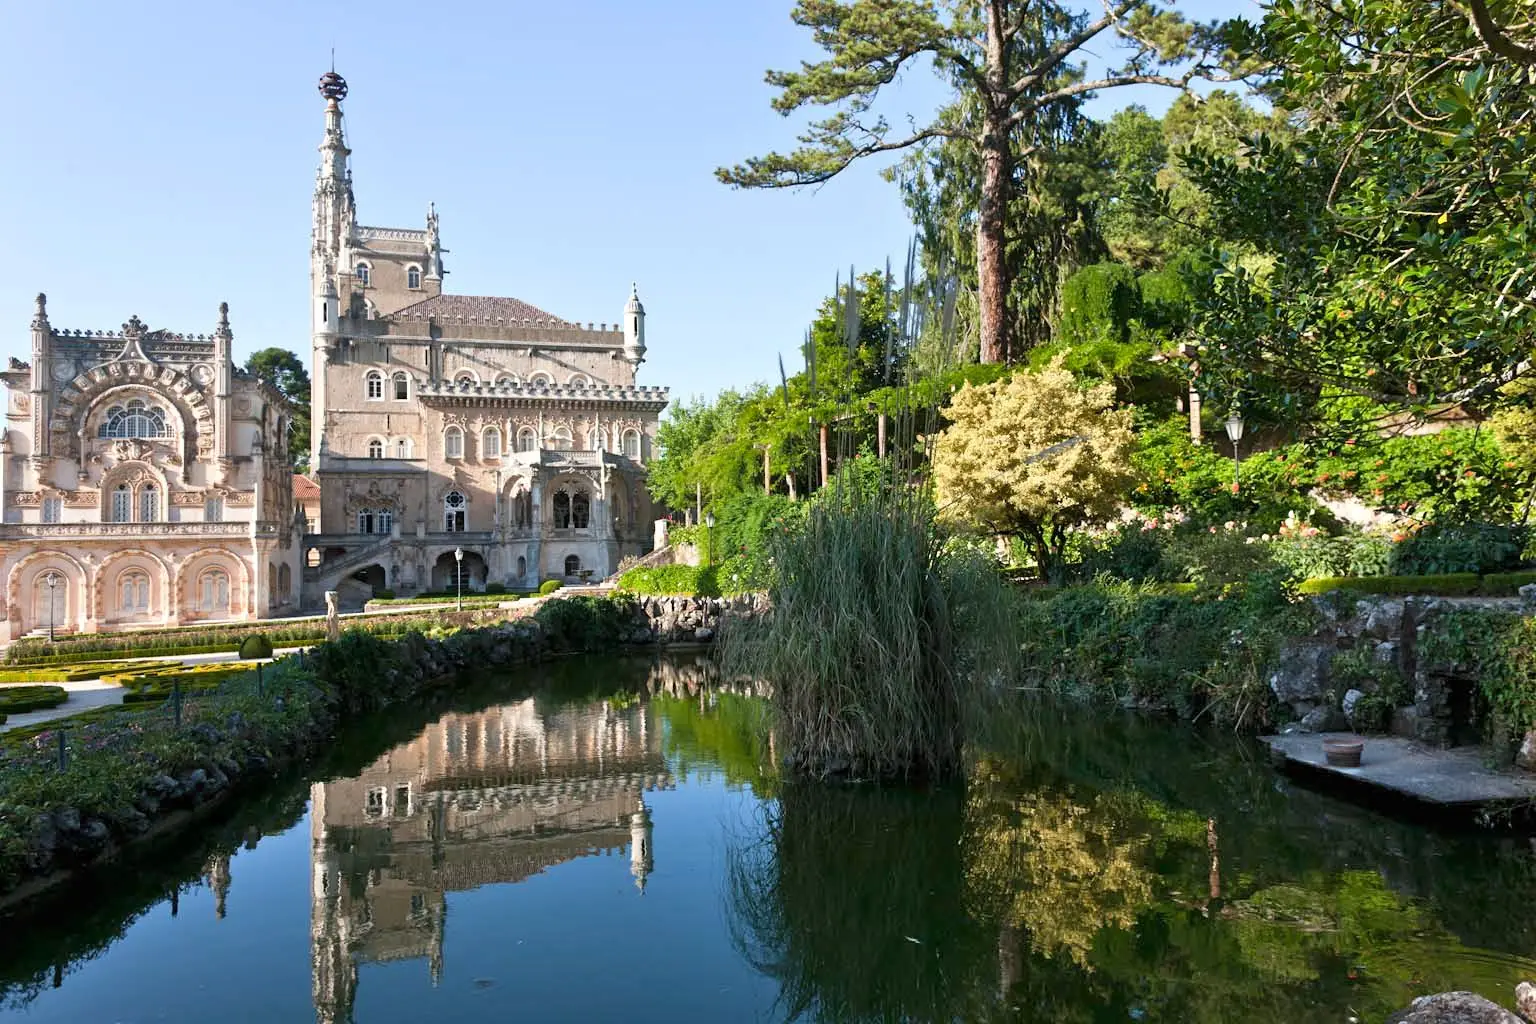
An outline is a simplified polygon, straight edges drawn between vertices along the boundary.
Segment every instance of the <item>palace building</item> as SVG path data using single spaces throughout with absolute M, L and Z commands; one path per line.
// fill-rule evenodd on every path
M 319 532 L 306 538 L 305 603 L 314 604 L 325 590 L 339 590 L 343 606 L 354 606 L 377 591 L 482 590 L 489 583 L 529 589 L 545 580 L 603 578 L 625 557 L 648 551 L 655 516 L 643 479 L 667 389 L 637 385 L 636 372 L 645 355 L 645 310 L 633 289 L 619 324 L 570 322 L 515 298 L 447 294 L 438 214 L 431 206 L 422 228 L 371 227 L 358 223 L 341 104 L 348 86 L 332 71 L 320 79 L 326 123 L 312 208 L 313 407 L 311 468 L 320 489 Z
M 5 583 L 3 641 L 27 635 L 265 617 L 298 608 L 302 526 L 295 518 L 287 432 L 294 411 L 272 386 L 235 368 L 227 306 L 221 306 L 213 333 L 193 335 L 151 329 L 134 316 L 117 331 L 54 329 L 41 294 L 31 325 L 31 362 L 15 360 L 0 376 L 7 388 L 6 424 L 0 439 L 0 579 Z

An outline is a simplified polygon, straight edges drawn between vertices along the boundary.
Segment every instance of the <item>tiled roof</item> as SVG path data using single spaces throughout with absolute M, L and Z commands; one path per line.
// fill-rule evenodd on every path
M 438 295 L 405 307 L 391 314 L 391 318 L 414 316 L 493 318 L 508 320 L 543 320 L 547 322 L 565 323 L 565 321 L 516 298 L 454 295 Z
M 318 499 L 321 494 L 320 486 L 305 476 L 293 474 L 293 489 L 294 497 L 299 500 L 312 499 Z

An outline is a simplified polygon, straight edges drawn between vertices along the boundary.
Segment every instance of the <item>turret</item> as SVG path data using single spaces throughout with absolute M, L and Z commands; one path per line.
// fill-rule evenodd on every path
M 214 393 L 214 425 L 215 429 L 214 450 L 216 457 L 222 461 L 231 458 L 230 441 L 230 406 L 233 378 L 232 332 L 228 316 L 229 308 L 227 302 L 219 305 L 219 318 L 213 335 L 215 384 Z
M 51 416 L 51 345 L 52 333 L 46 310 L 46 295 L 39 292 L 36 298 L 35 314 L 31 324 L 31 345 L 32 349 L 30 390 L 33 431 L 32 459 L 35 465 L 51 451 L 51 431 L 48 427 Z
M 637 811 L 630 816 L 631 840 L 631 874 L 640 893 L 644 894 L 648 877 L 654 866 L 652 847 L 653 824 L 650 810 L 646 807 L 642 799 L 638 804 Z
M 624 326 L 624 345 L 625 359 L 635 368 L 644 361 L 646 351 L 645 336 L 645 309 L 638 298 L 637 285 L 632 285 L 632 293 L 625 307 Z

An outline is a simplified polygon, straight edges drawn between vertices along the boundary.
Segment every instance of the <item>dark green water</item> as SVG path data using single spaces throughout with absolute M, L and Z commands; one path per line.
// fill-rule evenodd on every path
M 977 745 L 967 786 L 923 793 L 779 786 L 755 726 L 763 709 L 754 698 L 699 689 L 700 663 L 596 660 L 567 663 L 476 687 L 451 707 L 393 712 L 354 729 L 317 771 L 245 801 L 198 839 L 93 879 L 66 903 L 0 933 L 0 1019 L 35 1022 L 740 1021 L 1378 1021 L 1422 992 L 1469 987 L 1508 1004 L 1516 981 L 1536 976 L 1536 852 L 1526 837 L 1445 833 L 1393 820 L 1286 784 L 1248 745 L 1160 724 L 1035 705 L 999 717 Z

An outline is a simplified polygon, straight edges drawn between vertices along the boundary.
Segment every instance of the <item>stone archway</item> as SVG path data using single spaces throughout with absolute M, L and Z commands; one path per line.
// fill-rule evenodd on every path
M 80 562 L 64 552 L 51 550 L 37 552 L 22 559 L 12 568 L 7 581 L 7 600 L 12 640 L 34 630 L 47 628 L 51 623 L 55 629 L 74 630 L 82 628 L 89 618 L 88 574 Z M 60 581 L 50 588 L 46 578 L 51 571 Z
M 92 615 L 99 622 L 122 622 L 145 623 L 167 620 L 172 606 L 171 569 L 160 556 L 146 550 L 130 548 L 114 552 L 105 558 L 95 572 L 92 590 Z M 135 582 L 122 578 L 135 570 L 145 577 L 143 581 Z M 131 587 L 131 598 L 125 599 L 124 587 Z
M 180 620 L 242 619 L 248 617 L 251 606 L 251 583 L 249 566 L 235 553 L 223 548 L 204 548 L 188 556 L 178 568 L 174 591 L 175 603 L 174 612 Z
M 437 556 L 431 572 L 431 590 L 445 592 L 456 592 L 458 585 L 458 573 L 461 568 L 452 551 L 446 551 Z M 462 562 L 463 593 L 483 592 L 488 576 L 488 566 L 483 556 L 475 552 L 465 551 Z

